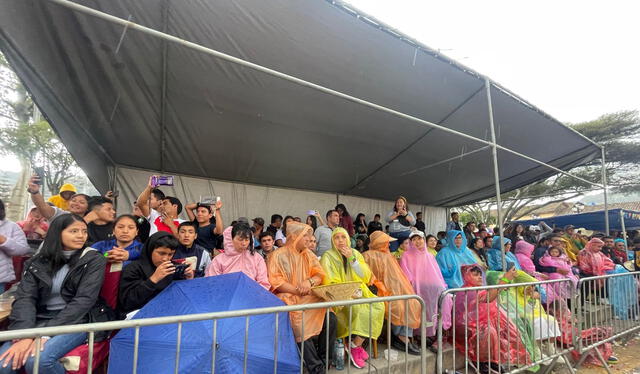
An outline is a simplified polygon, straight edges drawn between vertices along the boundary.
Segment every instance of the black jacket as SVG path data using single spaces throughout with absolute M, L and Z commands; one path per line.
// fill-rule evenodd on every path
M 92 248 L 86 248 L 79 257 L 69 262 L 70 269 L 61 286 L 61 296 L 68 305 L 52 318 L 48 317 L 47 308 L 45 303 L 51 292 L 52 280 L 52 274 L 47 261 L 37 254 L 25 264 L 25 269 L 15 296 L 10 317 L 9 329 L 13 330 L 49 326 L 58 326 L 85 323 L 89 320 L 88 313 L 97 304 L 104 277 L 106 261 L 105 257 Z
M 164 232 L 157 232 L 151 236 L 145 245 L 139 258 L 129 264 L 123 269 L 119 285 L 118 310 L 121 316 L 130 312 L 141 308 L 164 289 L 171 284 L 173 277 L 169 276 L 157 283 L 153 283 L 149 278 L 155 272 L 156 266 L 153 265 L 151 258 L 153 244 L 160 238 L 171 234 Z

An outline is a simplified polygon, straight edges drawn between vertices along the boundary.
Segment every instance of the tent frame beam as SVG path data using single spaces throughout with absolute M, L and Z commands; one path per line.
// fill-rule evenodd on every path
M 604 144 L 601 148 L 601 163 L 602 179 L 602 183 L 604 202 L 605 224 L 605 232 L 607 236 L 610 234 L 609 212 L 608 199 L 606 167 L 605 152 L 605 147 Z
M 407 120 L 440 130 L 460 137 L 491 146 L 551 169 L 557 172 L 588 184 L 603 188 L 601 184 L 590 181 L 539 160 L 493 142 L 487 141 L 468 134 L 451 129 L 390 108 L 367 101 L 299 78 L 259 65 L 177 37 L 141 25 L 97 10 L 68 0 L 46 0 L 52 3 L 57 4 L 75 11 L 99 18 L 117 24 L 130 27 L 143 33 L 169 41 L 247 68 L 309 88 L 358 104 Z
M 500 238 L 499 243 L 499 247 L 501 252 L 502 266 L 503 271 L 509 271 L 506 267 L 506 254 L 504 250 L 503 221 L 502 212 L 501 191 L 500 184 L 499 167 L 497 153 L 495 128 L 491 92 L 491 84 L 488 78 L 485 77 L 485 85 L 487 101 L 491 137 L 493 145 L 492 150 L 492 161 L 493 165 L 496 195 L 496 205 L 498 234 Z

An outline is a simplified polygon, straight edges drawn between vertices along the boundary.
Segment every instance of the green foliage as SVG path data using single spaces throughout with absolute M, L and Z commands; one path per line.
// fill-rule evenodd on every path
M 74 170 L 75 162 L 46 120 L 33 123 L 34 104 L 28 92 L 11 69 L 4 56 L 0 53 L 0 118 L 4 119 L 0 124 L 5 123 L 0 128 L 0 153 L 14 155 L 21 159 L 26 160 L 33 166 L 42 166 L 45 171 L 45 182 L 52 194 L 57 194 L 61 185 L 69 178 L 75 175 Z
M 607 184 L 612 187 L 611 191 L 618 192 L 635 192 L 640 191 L 640 176 L 638 172 L 640 161 L 640 119 L 638 111 L 622 111 L 614 113 L 606 114 L 592 121 L 568 125 L 572 128 L 596 142 L 605 146 Z M 569 176 L 560 174 L 501 195 L 502 201 L 501 207 L 504 221 L 516 220 L 544 206 L 578 197 L 583 193 L 594 189 L 591 184 L 581 181 Z M 465 206 L 460 208 L 469 218 L 478 222 L 489 222 L 495 220 L 496 198 Z M 601 160 L 597 159 L 586 165 L 572 169 L 571 173 L 584 179 L 598 183 L 602 182 Z M 543 201 L 540 197 L 546 197 Z
M 70 177 L 74 175 L 71 167 L 75 165 L 74 160 L 46 121 L 41 121 L 37 123 L 21 123 L 0 129 L 0 137 L 2 140 L 2 148 L 0 152 L 7 154 L 14 154 L 29 161 L 30 164 L 44 167 L 45 173 L 46 184 L 52 194 L 57 194 L 62 184 Z

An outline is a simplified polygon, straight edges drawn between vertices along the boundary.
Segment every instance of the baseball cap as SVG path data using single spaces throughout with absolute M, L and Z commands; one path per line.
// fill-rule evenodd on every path
M 419 236 L 424 239 L 425 237 L 424 233 L 421 231 L 415 230 L 410 233 L 409 238 L 410 239 L 415 236 Z

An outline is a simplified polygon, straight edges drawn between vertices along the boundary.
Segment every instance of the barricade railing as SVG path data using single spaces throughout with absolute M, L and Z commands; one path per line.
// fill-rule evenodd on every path
M 247 364 L 249 320 L 252 316 L 275 314 L 274 332 L 273 373 L 278 372 L 278 340 L 279 318 L 280 313 L 302 312 L 301 336 L 304 336 L 304 312 L 316 309 L 326 309 L 325 323 L 328 329 L 330 324 L 329 311 L 333 308 L 347 308 L 351 318 L 353 306 L 368 304 L 369 326 L 368 348 L 370 357 L 372 357 L 372 310 L 375 303 L 387 303 L 386 313 L 387 321 L 387 348 L 391 350 L 391 313 L 394 305 L 405 303 L 405 320 L 408 322 L 409 300 L 417 300 L 421 308 L 421 319 L 420 332 L 422 337 L 420 347 L 420 373 L 426 374 L 426 339 L 424 339 L 428 325 L 425 304 L 421 297 L 414 295 L 400 295 L 339 301 L 238 310 L 185 315 L 137 319 L 96 323 L 14 330 L 0 332 L 0 342 L 24 338 L 36 339 L 36 348 L 33 373 L 38 374 L 41 355 L 40 348 L 41 337 L 77 333 L 88 333 L 88 374 L 92 373 L 95 333 L 101 331 L 120 330 L 130 328 L 134 329 L 133 359 L 131 372 L 136 374 L 140 365 L 139 358 L 140 331 L 143 327 L 160 325 L 177 324 L 177 331 L 174 372 L 179 373 L 183 324 L 191 322 L 211 320 L 213 324 L 211 354 L 211 374 L 216 373 L 217 324 L 220 319 L 245 317 L 244 356 L 243 373 L 247 373 Z M 300 374 L 304 369 L 304 344 L 298 344 L 300 356 Z M 326 346 L 325 363 L 329 363 L 330 346 L 329 334 L 326 334 Z M 346 340 L 345 347 L 350 347 L 352 331 L 350 320 Z M 408 343 L 405 343 L 404 361 L 406 373 L 408 370 Z M 389 374 L 392 367 L 391 352 L 386 355 Z M 348 356 L 345 354 L 346 373 L 350 373 L 351 369 Z M 372 365 L 369 359 L 368 372 L 371 373 Z M 329 366 L 325 365 L 325 374 Z
M 438 317 L 437 339 L 439 348 L 436 367 L 439 374 L 457 372 L 458 367 L 463 366 L 462 373 L 518 373 L 543 364 L 546 368 L 546 372 L 550 372 L 560 358 L 570 367 L 569 352 L 574 348 L 571 339 L 564 336 L 564 343 L 562 329 L 571 318 L 571 313 L 563 299 L 573 299 L 576 295 L 576 287 L 568 278 L 527 283 L 519 283 L 449 289 L 441 293 L 438 302 Z M 446 340 L 452 341 L 453 348 L 447 354 L 452 360 L 445 365 L 445 351 L 442 347 Z M 451 312 L 451 326 L 446 332 L 443 326 L 443 314 Z M 541 294 L 545 307 L 537 298 Z M 553 315 L 546 313 L 550 308 Z M 458 362 L 461 357 L 464 361 Z
M 578 319 L 578 332 L 574 344 L 580 357 L 574 368 L 578 368 L 587 358 L 591 357 L 591 361 L 598 361 L 610 372 L 605 354 L 611 354 L 611 342 L 633 332 L 640 330 L 640 305 L 638 301 L 638 286 L 640 278 L 640 272 L 632 272 L 620 271 L 620 273 L 581 278 L 578 283 L 578 293 L 579 297 L 573 308 Z

